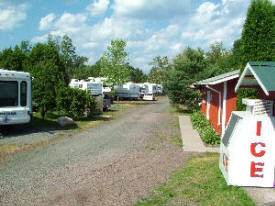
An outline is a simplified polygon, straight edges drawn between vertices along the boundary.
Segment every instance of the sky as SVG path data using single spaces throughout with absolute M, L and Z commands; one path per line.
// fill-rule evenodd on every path
M 46 41 L 48 34 L 60 36 L 67 35 L 73 40 L 78 55 L 89 57 L 89 64 L 94 64 L 102 55 L 112 40 L 119 38 L 127 42 L 127 49 L 130 64 L 141 69 L 148 74 L 150 67 L 150 63 L 155 56 L 166 56 L 173 58 L 187 47 L 191 47 L 195 48 L 200 47 L 207 51 L 210 44 L 218 41 L 222 41 L 227 49 L 232 48 L 234 41 L 240 38 L 250 0 L 0 0 L 0 50 L 9 47 L 13 47 L 18 44 L 23 40 L 28 40 L 33 44 L 40 42 Z

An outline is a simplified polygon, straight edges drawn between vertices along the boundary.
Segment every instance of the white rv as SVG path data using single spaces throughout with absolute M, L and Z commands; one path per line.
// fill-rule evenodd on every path
M 157 84 L 156 87 L 157 93 L 158 95 L 162 95 L 163 93 L 163 88 L 162 84 Z
M 151 101 L 155 100 L 155 98 L 157 91 L 157 85 L 155 84 L 146 82 L 145 84 L 144 82 L 144 93 L 143 100 L 147 100 Z
M 69 85 L 72 88 L 76 88 L 87 91 L 91 92 L 91 95 L 94 96 L 99 96 L 103 94 L 103 86 L 101 82 L 97 82 L 93 79 L 83 80 L 72 79 Z
M 32 100 L 31 77 L 29 73 L 13 71 L 6 70 L 0 69 L 0 125 L 22 124 L 30 122 L 32 113 Z
M 114 88 L 115 92 L 115 96 L 118 98 L 123 99 L 134 99 L 136 100 L 140 98 L 140 86 L 134 83 L 130 82 L 127 83 L 121 86 L 115 86 Z
M 83 90 L 90 92 L 92 96 L 94 96 L 99 107 L 102 112 L 103 110 L 103 85 L 102 83 L 97 81 L 93 78 L 91 78 L 87 80 L 82 80 L 72 79 L 69 85 L 71 88 L 75 88 Z

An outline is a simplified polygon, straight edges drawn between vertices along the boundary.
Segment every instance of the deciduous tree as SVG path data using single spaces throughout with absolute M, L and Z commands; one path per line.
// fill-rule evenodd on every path
M 126 51 L 126 47 L 127 43 L 124 40 L 118 39 L 111 41 L 111 45 L 109 45 L 100 60 L 101 69 L 101 73 L 104 77 L 108 77 L 108 81 L 113 85 L 121 85 L 130 80 L 130 72 L 126 64 L 128 59 L 127 60 L 128 55 Z

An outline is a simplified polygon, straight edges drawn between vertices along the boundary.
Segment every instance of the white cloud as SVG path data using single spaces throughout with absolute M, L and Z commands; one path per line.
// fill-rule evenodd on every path
M 99 16 L 104 14 L 107 10 L 109 6 L 110 2 L 110 0 L 94 0 L 92 4 L 89 5 L 86 9 L 90 12 L 92 16 Z
M 15 5 L 6 3 L 2 1 L 1 3 L 0 1 L 0 31 L 9 31 L 21 25 L 19 24 L 27 18 L 26 12 L 27 8 L 27 4 L 22 3 L 22 4 Z
M 122 0 L 115 0 L 113 7 L 114 13 L 112 16 L 101 19 L 96 23 L 91 25 L 89 20 L 90 16 L 87 11 L 75 14 L 69 13 L 65 13 L 58 17 L 53 14 L 49 14 L 40 20 L 40 29 L 44 29 L 47 33 L 39 37 L 32 38 L 34 42 L 46 40 L 48 34 L 57 35 L 61 36 L 65 34 L 69 35 L 72 39 L 77 48 L 78 54 L 89 57 L 89 63 L 93 64 L 99 59 L 103 52 L 112 39 L 121 38 L 127 42 L 127 50 L 129 53 L 130 62 L 133 66 L 138 67 L 148 72 L 150 68 L 148 65 L 156 55 L 174 57 L 183 49 L 187 46 L 196 47 L 201 47 L 207 50 L 211 42 L 218 41 L 223 41 L 225 46 L 230 49 L 232 42 L 240 37 L 242 27 L 250 0 L 223 0 L 220 3 L 206 2 L 201 3 L 198 7 L 192 10 L 192 15 L 188 16 L 180 16 L 171 14 L 171 12 L 175 11 L 171 5 L 180 7 L 181 2 L 188 2 L 174 0 L 164 3 L 164 0 L 144 1 L 146 0 L 134 0 L 130 1 Z M 171 17 L 164 25 L 152 27 L 151 23 L 163 17 L 157 15 L 170 9 Z M 150 16 L 149 12 L 154 11 L 159 14 Z M 139 17 L 141 14 L 146 16 Z
M 51 28 L 53 22 L 56 17 L 57 16 L 53 13 L 51 13 L 47 15 L 40 20 L 40 22 L 39 29 L 42 30 L 46 30 L 50 28 Z
M 188 41 L 192 45 L 200 46 L 204 48 L 207 48 L 209 44 L 213 43 L 215 41 L 223 41 L 226 46 L 231 48 L 233 41 L 240 37 L 241 32 L 242 28 L 246 15 L 246 11 L 250 1 L 248 0 L 243 1 L 239 0 L 224 0 L 220 3 L 204 2 L 197 8 L 193 16 L 189 18 L 188 22 L 186 26 L 181 35 L 183 41 Z
M 191 0 L 169 0 L 169 2 L 166 0 L 155 0 L 151 1 L 145 0 L 114 0 L 114 4 L 112 7 L 114 11 L 115 15 L 127 17 L 131 17 L 143 19 L 164 20 L 170 19 L 176 16 L 183 16 L 190 12 L 191 10 Z

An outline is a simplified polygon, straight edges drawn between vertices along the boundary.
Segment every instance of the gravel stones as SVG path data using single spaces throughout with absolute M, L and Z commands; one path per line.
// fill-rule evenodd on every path
M 147 196 L 149 192 L 166 181 L 173 171 L 183 166 L 190 154 L 183 153 L 182 148 L 172 145 L 171 138 L 174 134 L 180 136 L 179 130 L 176 125 L 177 117 L 169 113 L 169 104 L 167 98 L 153 104 L 145 105 L 126 111 L 122 118 L 105 122 L 87 131 L 43 147 L 13 155 L 4 164 L 0 164 L 0 205 L 106 205 L 132 205 L 141 198 Z

